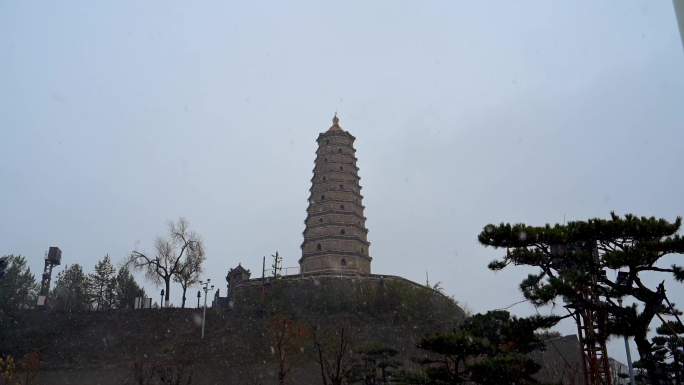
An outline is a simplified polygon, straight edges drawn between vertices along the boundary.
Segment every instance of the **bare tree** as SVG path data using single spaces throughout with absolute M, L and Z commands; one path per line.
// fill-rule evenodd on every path
M 204 259 L 204 247 L 199 235 L 188 230 L 189 224 L 187 220 L 180 217 L 177 223 L 169 222 L 169 234 L 168 238 L 157 238 L 155 245 L 155 255 L 151 256 L 144 252 L 135 250 L 129 255 L 128 264 L 139 270 L 145 270 L 147 278 L 158 284 L 164 283 L 165 287 L 165 296 L 164 305 L 166 308 L 169 304 L 170 290 L 170 283 L 173 277 L 184 272 L 185 262 L 189 256 L 194 256 L 190 258 Z
M 202 249 L 192 249 L 188 251 L 186 256 L 179 271 L 174 275 L 173 280 L 181 284 L 182 290 L 182 303 L 181 308 L 184 308 L 186 303 L 186 295 L 187 289 L 199 282 L 202 269 L 202 265 L 205 259 L 205 256 Z
M 302 358 L 303 346 L 309 337 L 309 329 L 306 325 L 302 324 L 282 315 L 277 315 L 272 318 L 268 328 L 271 344 L 272 353 L 278 364 L 278 385 L 285 385 L 286 383 L 294 361 Z
M 348 383 L 353 369 L 355 358 L 352 346 L 352 342 L 350 334 L 350 327 L 346 325 L 342 325 L 326 332 L 314 329 L 313 337 L 314 347 L 317 355 L 316 360 L 319 365 L 322 379 L 323 385 L 342 385 Z

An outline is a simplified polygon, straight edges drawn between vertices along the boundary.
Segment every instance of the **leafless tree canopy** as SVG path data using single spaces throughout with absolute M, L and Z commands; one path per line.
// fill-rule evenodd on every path
M 190 276 L 189 280 L 201 270 L 201 265 L 205 258 L 203 242 L 198 234 L 189 230 L 189 222 L 182 217 L 176 222 L 169 222 L 169 233 L 166 238 L 158 237 L 155 242 L 155 254 L 149 254 L 143 251 L 133 250 L 128 260 L 128 264 L 139 270 L 144 270 L 147 278 L 158 284 L 165 283 L 165 302 L 168 306 L 171 279 L 175 277 L 182 280 L 186 277 Z
M 316 360 L 319 365 L 322 381 L 324 385 L 342 385 L 348 382 L 354 365 L 353 342 L 351 336 L 350 326 L 341 324 L 337 327 L 327 331 L 314 329 L 313 338 L 315 351 L 316 350 Z
M 183 293 L 181 307 L 184 308 L 186 303 L 186 295 L 187 289 L 198 283 L 200 280 L 200 275 L 202 272 L 202 265 L 205 259 L 203 250 L 195 248 L 193 249 L 188 249 L 187 255 L 183 260 L 179 272 L 174 275 L 173 279 L 181 285 Z

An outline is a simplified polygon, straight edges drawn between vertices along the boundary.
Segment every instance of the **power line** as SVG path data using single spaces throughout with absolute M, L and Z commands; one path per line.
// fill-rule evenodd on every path
M 563 354 L 558 347 L 554 344 L 552 339 L 548 339 L 547 341 L 551 344 L 554 349 L 563 360 L 567 368 L 571 370 L 575 370 L 575 368 L 571 365 Z M 542 316 L 538 310 L 537 306 L 533 304 L 535 310 L 537 314 L 537 315 Z

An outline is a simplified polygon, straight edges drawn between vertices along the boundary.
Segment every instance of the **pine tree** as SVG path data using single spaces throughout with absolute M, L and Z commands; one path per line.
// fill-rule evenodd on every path
M 82 268 L 78 263 L 67 267 L 57 275 L 56 285 L 52 293 L 52 305 L 56 310 L 73 311 L 82 311 L 90 308 L 90 300 L 88 294 L 88 278 L 84 273 Z
M 95 304 L 95 310 L 107 310 L 112 308 L 114 304 L 115 294 L 114 296 L 115 286 L 115 276 L 116 272 L 114 267 L 111 262 L 111 259 L 107 253 L 95 266 L 95 271 L 88 275 L 89 285 L 89 296 Z
M 652 338 L 654 350 L 654 354 L 658 369 L 662 376 L 669 384 L 673 383 L 677 385 L 681 385 L 684 381 L 684 342 L 684 325 L 678 322 L 669 321 L 656 328 L 657 335 Z
M 358 350 L 359 360 L 352 369 L 352 374 L 350 383 L 368 385 L 386 385 L 394 382 L 398 370 L 401 366 L 402 362 L 396 358 L 399 352 L 394 348 L 378 343 L 372 343 Z
M 25 309 L 35 305 L 38 288 L 34 275 L 30 270 L 24 257 L 20 256 L 9 255 L 4 257 L 7 264 L 4 275 L 0 280 L 0 316 L 13 314 L 20 309 Z
M 423 372 L 406 375 L 405 383 L 412 384 L 476 384 L 489 385 L 512 384 L 538 384 L 533 375 L 541 368 L 528 354 L 535 350 L 543 348 L 544 344 L 536 330 L 549 328 L 558 322 L 559 317 L 546 317 L 536 316 L 528 318 L 511 317 L 507 311 L 491 311 L 485 314 L 477 314 L 469 318 L 455 330 L 449 333 L 442 333 L 424 338 L 417 346 L 430 354 L 421 361 Z
M 119 309 L 133 309 L 136 297 L 144 297 L 145 293 L 143 289 L 138 284 L 128 268 L 125 266 L 120 268 L 115 279 L 115 307 Z
M 653 289 L 642 280 L 643 273 L 671 273 L 678 279 L 684 278 L 681 268 L 677 266 L 665 267 L 656 264 L 665 255 L 684 252 L 684 239 L 676 233 L 681 225 L 681 217 L 672 222 L 662 219 L 639 217 L 630 214 L 620 217 L 611 212 L 611 218 L 571 222 L 565 225 L 535 227 L 522 224 L 487 225 L 478 237 L 483 245 L 506 249 L 506 254 L 502 259 L 491 262 L 488 267 L 493 270 L 501 270 L 510 265 L 520 265 L 536 267 L 537 271 L 526 278 L 520 286 L 525 297 L 536 305 L 554 303 L 558 298 L 576 307 L 603 312 L 609 321 L 605 327 L 603 339 L 612 334 L 634 336 L 643 366 L 647 371 L 652 384 L 659 383 L 652 346 L 647 336 L 652 320 L 659 314 L 667 315 L 672 312 L 663 304 L 666 298 L 665 288 L 662 283 Z M 623 308 L 616 300 L 622 297 L 630 297 L 641 304 Z M 595 297 L 588 299 L 586 292 L 601 296 L 599 301 Z M 621 280 L 615 279 L 617 270 L 622 271 Z

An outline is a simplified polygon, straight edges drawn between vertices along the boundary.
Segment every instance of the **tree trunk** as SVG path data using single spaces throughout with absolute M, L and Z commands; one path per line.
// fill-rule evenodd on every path
M 170 277 L 169 277 L 165 279 L 165 293 L 164 306 L 162 307 L 168 307 L 169 305 L 169 300 L 170 292 L 169 294 L 170 284 Z
M 658 366 L 655 358 L 653 354 L 653 347 L 648 338 L 649 327 L 652 321 L 656 316 L 665 297 L 663 284 L 661 282 L 656 292 L 649 292 L 647 297 L 643 300 L 644 304 L 644 310 L 638 317 L 638 321 L 636 325 L 634 339 L 641 359 L 647 372 L 648 377 L 651 385 L 661 385 L 661 375 L 658 370 Z
M 640 357 L 640 359 L 645 369 L 646 369 L 649 380 L 650 385 L 660 385 L 660 377 L 657 371 L 657 366 L 654 358 L 652 352 L 652 347 L 646 336 L 636 335 L 634 338 Z
M 320 366 L 323 385 L 328 385 L 327 377 L 325 369 L 323 356 L 322 352 L 322 348 L 317 339 L 317 335 L 314 333 L 315 346 L 318 354 L 318 361 Z
M 186 296 L 187 286 L 182 286 L 183 291 L 182 294 L 182 303 L 181 308 L 185 308 L 186 300 Z
M 675 377 L 675 381 L 676 385 L 681 385 L 681 372 L 680 365 L 676 351 L 677 350 L 677 346 L 675 344 L 673 351 L 675 354 L 674 353 L 673 358 Z
M 286 360 L 285 352 L 283 347 L 282 347 L 279 342 L 278 348 L 279 360 L 279 364 L 278 381 L 279 385 L 285 385 L 286 375 L 287 375 Z
M 96 300 L 97 301 L 96 310 L 97 311 L 99 311 L 103 296 L 104 290 L 102 286 L 100 286 L 99 294 Z

